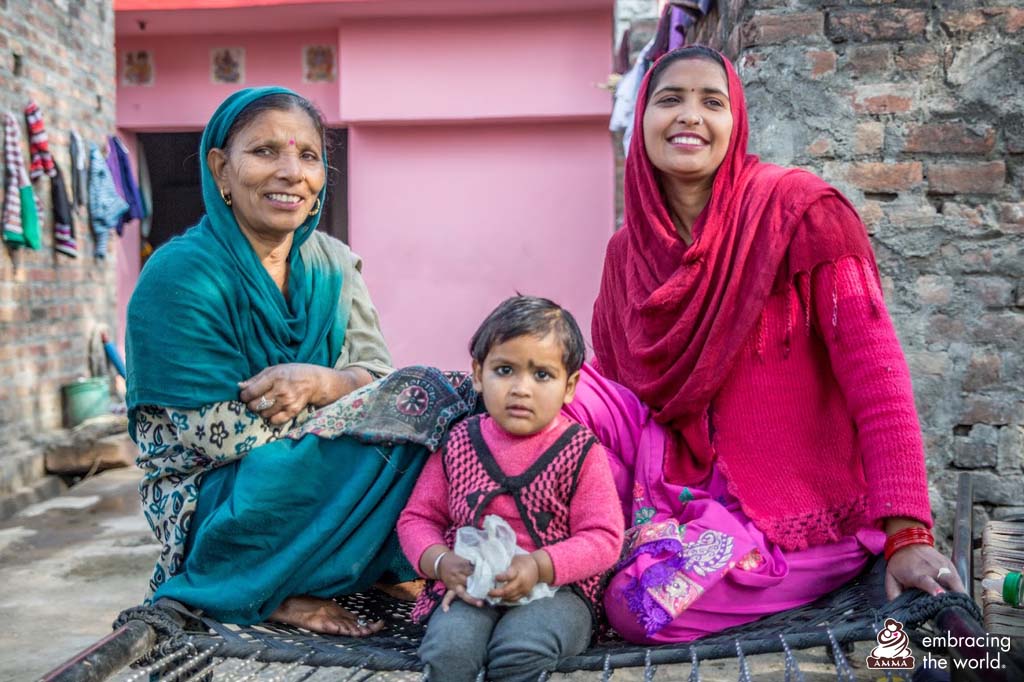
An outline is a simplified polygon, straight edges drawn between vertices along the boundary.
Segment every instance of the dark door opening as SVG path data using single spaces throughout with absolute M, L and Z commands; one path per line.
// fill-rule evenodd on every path
M 172 133 L 138 133 L 138 141 L 144 151 L 152 189 L 152 217 L 149 235 L 142 245 L 144 257 L 173 237 L 183 233 L 200 219 L 204 212 L 201 190 L 199 148 L 201 132 L 176 132 Z M 347 129 L 328 129 L 329 149 L 328 192 L 318 229 L 348 243 Z

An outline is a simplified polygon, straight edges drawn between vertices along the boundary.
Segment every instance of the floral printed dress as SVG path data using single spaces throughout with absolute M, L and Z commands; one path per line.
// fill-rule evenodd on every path
M 135 414 L 134 433 L 139 452 L 136 463 L 145 473 L 139 487 L 144 515 L 163 548 L 149 583 L 148 599 L 170 576 L 179 572 L 184 559 L 186 543 L 199 494 L 199 486 L 204 472 L 240 459 L 255 448 L 278 439 L 286 432 L 302 423 L 312 412 L 312 408 L 287 424 L 273 427 L 239 401 L 226 401 L 194 410 L 170 409 L 142 405 Z

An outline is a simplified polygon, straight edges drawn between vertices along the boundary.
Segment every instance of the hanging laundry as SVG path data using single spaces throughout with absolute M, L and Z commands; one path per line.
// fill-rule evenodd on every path
M 78 252 L 72 216 L 72 210 L 63 176 L 58 165 L 54 162 L 54 174 L 51 180 L 51 198 L 54 220 L 54 250 L 74 258 L 78 258 Z
M 35 101 L 30 101 L 25 110 L 25 116 L 28 128 L 30 153 L 31 157 L 29 173 L 31 181 L 34 182 L 45 174 L 53 178 L 55 166 L 53 159 L 49 150 L 48 139 L 41 111 Z
M 95 257 L 100 260 L 105 259 L 110 230 L 118 226 L 129 209 L 128 203 L 118 194 L 105 159 L 96 144 L 90 146 L 89 183 L 89 209 L 92 227 L 95 237 Z
M 126 222 L 137 219 L 142 220 L 146 215 L 145 207 L 133 173 L 129 152 L 121 140 L 116 136 L 108 136 L 108 145 L 107 164 L 119 195 L 129 204 L 129 212 L 123 216 L 116 228 L 118 235 L 123 234 L 123 227 Z
M 712 0 L 669 0 L 672 11 L 669 16 L 668 37 L 668 51 L 683 46 L 686 42 L 687 30 L 701 20 L 710 11 Z
M 628 154 L 629 145 L 633 130 L 634 110 L 641 82 L 650 64 L 649 55 L 654 46 L 654 38 L 645 45 L 641 51 L 633 67 L 623 77 L 616 88 L 614 104 L 609 129 L 613 132 L 623 131 L 623 146 L 624 154 Z
M 14 115 L 8 111 L 4 117 L 6 180 L 2 216 L 3 240 L 14 246 L 26 246 L 38 250 L 41 245 L 39 222 L 39 206 L 25 167 L 21 144 L 19 124 Z
M 73 201 L 75 207 L 86 207 L 88 195 L 88 151 L 78 131 L 72 130 L 70 134 L 71 140 L 70 146 L 71 162 L 72 166 L 71 171 Z
M 618 48 L 613 59 L 613 72 L 622 75 L 629 71 L 629 59 L 632 28 L 626 28 L 621 37 Z

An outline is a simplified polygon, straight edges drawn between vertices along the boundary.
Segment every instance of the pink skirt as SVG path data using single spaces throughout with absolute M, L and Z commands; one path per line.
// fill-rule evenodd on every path
M 666 437 L 663 427 L 653 422 L 646 407 L 628 390 L 607 380 L 585 364 L 574 402 L 566 406 L 565 413 L 592 429 L 608 451 L 627 527 L 627 547 L 604 596 L 608 622 L 627 640 L 639 643 L 687 642 L 791 608 L 805 605 L 843 585 L 862 571 L 870 559 L 882 550 L 886 535 L 880 530 L 869 528 L 830 544 L 797 551 L 784 551 L 768 539 L 743 512 L 739 501 L 728 491 L 728 482 L 715 466 L 704 481 L 686 487 L 666 480 L 663 472 Z

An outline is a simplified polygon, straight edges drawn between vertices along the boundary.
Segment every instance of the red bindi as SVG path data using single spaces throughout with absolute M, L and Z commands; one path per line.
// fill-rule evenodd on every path
M 293 146 L 296 144 L 294 139 L 290 139 L 289 141 L 289 145 Z

